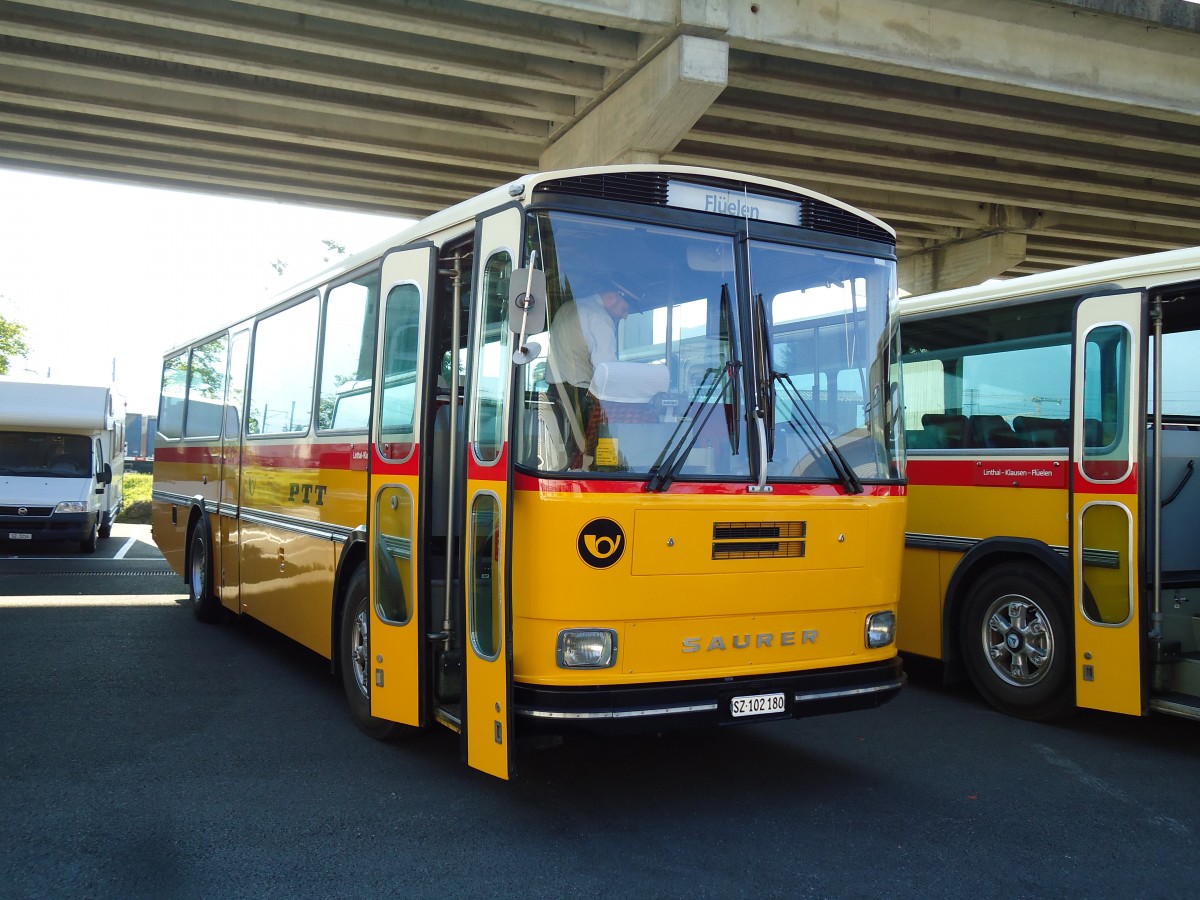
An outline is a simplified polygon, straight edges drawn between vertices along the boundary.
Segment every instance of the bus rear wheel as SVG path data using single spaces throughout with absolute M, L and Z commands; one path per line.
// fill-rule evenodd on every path
M 339 668 L 344 692 L 355 724 L 365 733 L 378 740 L 393 740 L 405 732 L 405 726 L 372 716 L 371 711 L 372 659 L 370 643 L 370 600 L 366 564 L 360 564 L 350 578 L 342 611 L 339 635 Z
M 960 647 L 966 669 L 977 690 L 991 705 L 1010 715 L 1035 720 L 1060 718 L 1074 709 L 1074 693 L 1071 682 L 1073 649 L 1068 617 L 1069 607 L 1062 588 L 1049 573 L 1033 565 L 1006 564 L 990 569 L 974 582 L 968 593 L 960 624 Z
M 193 530 L 188 557 L 188 578 L 189 596 L 193 612 L 196 618 L 202 622 L 213 623 L 219 622 L 223 615 L 223 607 L 213 591 L 212 582 L 212 560 L 207 532 L 203 524 L 197 524 Z

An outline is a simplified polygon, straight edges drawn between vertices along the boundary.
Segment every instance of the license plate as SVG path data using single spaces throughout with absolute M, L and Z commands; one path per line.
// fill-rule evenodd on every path
M 730 712 L 733 717 L 764 715 L 786 711 L 785 693 L 772 693 L 768 694 L 741 696 L 732 698 L 730 702 Z
M 11 540 L 32 540 L 32 533 L 9 533 L 7 537 Z

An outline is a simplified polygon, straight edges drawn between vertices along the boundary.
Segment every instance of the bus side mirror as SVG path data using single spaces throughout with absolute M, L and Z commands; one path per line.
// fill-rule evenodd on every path
M 512 273 L 509 284 L 510 313 L 509 318 L 510 328 L 517 337 L 517 349 L 513 355 L 514 362 L 519 365 L 526 364 L 539 355 L 541 348 L 535 344 L 527 346 L 526 338 L 529 334 L 544 331 L 546 326 L 546 278 L 543 270 L 533 268 L 531 258 L 531 267 L 516 270 Z

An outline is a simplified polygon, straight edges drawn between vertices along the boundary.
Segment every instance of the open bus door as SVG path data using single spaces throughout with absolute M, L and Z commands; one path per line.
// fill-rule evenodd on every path
M 1139 507 L 1139 461 L 1146 432 L 1140 405 L 1145 296 L 1137 292 L 1087 297 L 1077 306 L 1074 336 L 1073 421 L 1071 480 L 1071 550 L 1075 625 L 1076 701 L 1078 706 L 1141 716 L 1146 701 L 1142 662 L 1142 636 Z
M 424 614 L 416 593 L 419 539 L 417 510 L 420 498 L 418 422 L 422 403 L 419 376 L 427 309 L 435 266 L 434 247 L 427 245 L 391 252 L 383 260 L 375 384 L 376 394 L 368 510 L 370 591 L 371 713 L 373 717 L 414 726 L 422 725 L 426 643 Z
M 464 688 L 461 742 L 467 764 L 504 780 L 513 775 L 512 734 L 512 669 L 510 451 L 507 438 L 513 376 L 512 337 L 509 328 L 509 284 L 522 227 L 522 210 L 512 206 L 481 219 L 477 231 L 475 292 L 470 326 L 468 380 L 465 399 L 467 443 L 463 570 L 463 622 Z
M 241 428 L 250 340 L 250 333 L 247 328 L 233 332 L 230 346 L 228 372 L 225 389 L 221 452 L 221 481 L 219 495 L 219 534 L 214 538 L 219 544 L 218 557 L 220 568 L 214 573 L 218 594 L 223 605 L 233 612 L 241 612 L 240 531 L 240 512 L 242 487 L 243 439 Z M 145 422 L 146 429 L 150 427 L 152 417 Z

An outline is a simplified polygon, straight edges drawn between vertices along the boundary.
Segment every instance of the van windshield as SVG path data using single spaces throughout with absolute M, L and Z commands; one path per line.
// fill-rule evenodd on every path
M 35 432 L 0 432 L 0 476 L 88 477 L 91 473 L 91 442 L 88 437 L 81 435 Z

